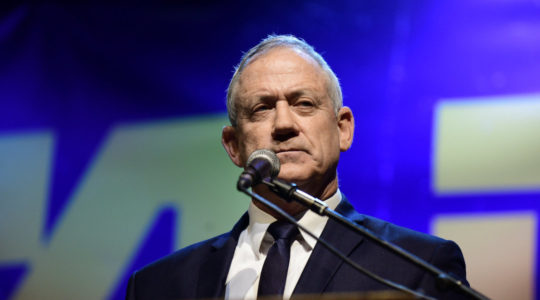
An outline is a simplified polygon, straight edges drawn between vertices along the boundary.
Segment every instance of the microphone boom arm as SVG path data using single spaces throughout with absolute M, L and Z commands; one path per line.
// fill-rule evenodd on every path
M 385 240 L 378 237 L 373 233 L 367 229 L 353 222 L 347 218 L 329 208 L 325 202 L 302 191 L 294 183 L 290 184 L 278 178 L 264 178 L 262 182 L 268 186 L 271 190 L 290 203 L 293 199 L 302 204 L 318 214 L 322 216 L 327 216 L 332 219 L 359 233 L 407 260 L 435 275 L 438 286 L 445 288 L 452 287 L 457 288 L 468 295 L 474 297 L 474 299 L 489 300 L 487 297 L 470 287 L 463 284 L 463 282 L 455 278 L 411 253 Z
M 412 290 L 402 285 L 383 278 L 364 268 L 346 256 L 337 249 L 324 240 L 314 234 L 302 225 L 297 222 L 296 219 L 275 204 L 247 188 L 239 188 L 239 190 L 254 199 L 255 199 L 281 216 L 307 234 L 315 239 L 331 252 L 340 258 L 353 268 L 371 278 L 383 284 L 405 293 L 412 295 L 416 298 L 430 300 L 437 300 L 420 292 Z

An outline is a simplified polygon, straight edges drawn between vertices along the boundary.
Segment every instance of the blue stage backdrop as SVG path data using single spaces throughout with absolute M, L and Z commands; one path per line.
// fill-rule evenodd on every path
M 465 253 L 471 285 L 495 299 L 538 299 L 538 215 L 540 204 L 540 1 L 485 1 L 348 1 L 275 1 L 269 2 L 183 1 L 173 5 L 32 5 L 6 6 L 0 11 L 0 299 L 123 299 L 128 276 L 133 270 L 181 247 L 228 230 L 247 207 L 249 199 L 235 191 L 235 179 L 241 171 L 232 164 L 220 144 L 221 129 L 226 124 L 225 89 L 241 54 L 269 34 L 295 34 L 313 45 L 327 60 L 341 80 L 345 104 L 354 111 L 356 128 L 353 148 L 342 155 L 339 168 L 340 188 L 360 211 L 417 230 L 456 240 Z

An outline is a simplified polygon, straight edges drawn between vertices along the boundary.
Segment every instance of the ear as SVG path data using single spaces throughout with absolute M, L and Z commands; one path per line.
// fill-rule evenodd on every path
M 223 146 L 228 154 L 233 163 L 239 167 L 242 167 L 238 142 L 237 133 L 236 129 L 232 126 L 225 126 L 222 131 L 222 137 L 221 141 Z
M 354 133 L 354 118 L 351 109 L 348 107 L 342 107 L 339 111 L 337 117 L 338 128 L 339 132 L 340 144 L 340 151 L 343 152 L 349 149 L 352 144 Z

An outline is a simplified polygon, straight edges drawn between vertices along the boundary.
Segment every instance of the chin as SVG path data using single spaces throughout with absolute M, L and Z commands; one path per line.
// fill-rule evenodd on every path
M 311 176 L 310 176 L 304 172 L 287 171 L 282 170 L 277 177 L 290 183 L 295 183 L 298 185 L 300 185 L 306 182 L 308 182 Z

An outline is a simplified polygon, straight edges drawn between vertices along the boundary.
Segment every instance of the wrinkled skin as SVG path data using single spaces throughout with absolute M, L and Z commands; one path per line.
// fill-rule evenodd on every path
M 278 178 L 295 183 L 303 190 L 312 195 L 321 199 L 329 198 L 337 189 L 338 183 L 336 172 L 340 154 L 351 146 L 354 129 L 354 120 L 351 110 L 347 107 L 342 107 L 336 115 L 332 101 L 328 93 L 328 79 L 326 74 L 314 60 L 298 50 L 285 47 L 273 49 L 253 59 L 242 73 L 233 91 L 236 99 L 237 119 L 237 127 L 228 126 L 223 129 L 222 142 L 232 161 L 239 167 L 244 167 L 247 159 L 252 152 L 258 149 L 269 149 L 275 151 L 282 164 Z M 275 196 L 262 185 L 258 185 L 253 190 L 269 199 L 293 215 L 305 210 L 297 204 L 285 202 Z M 271 214 L 268 210 L 259 203 L 254 203 Z

